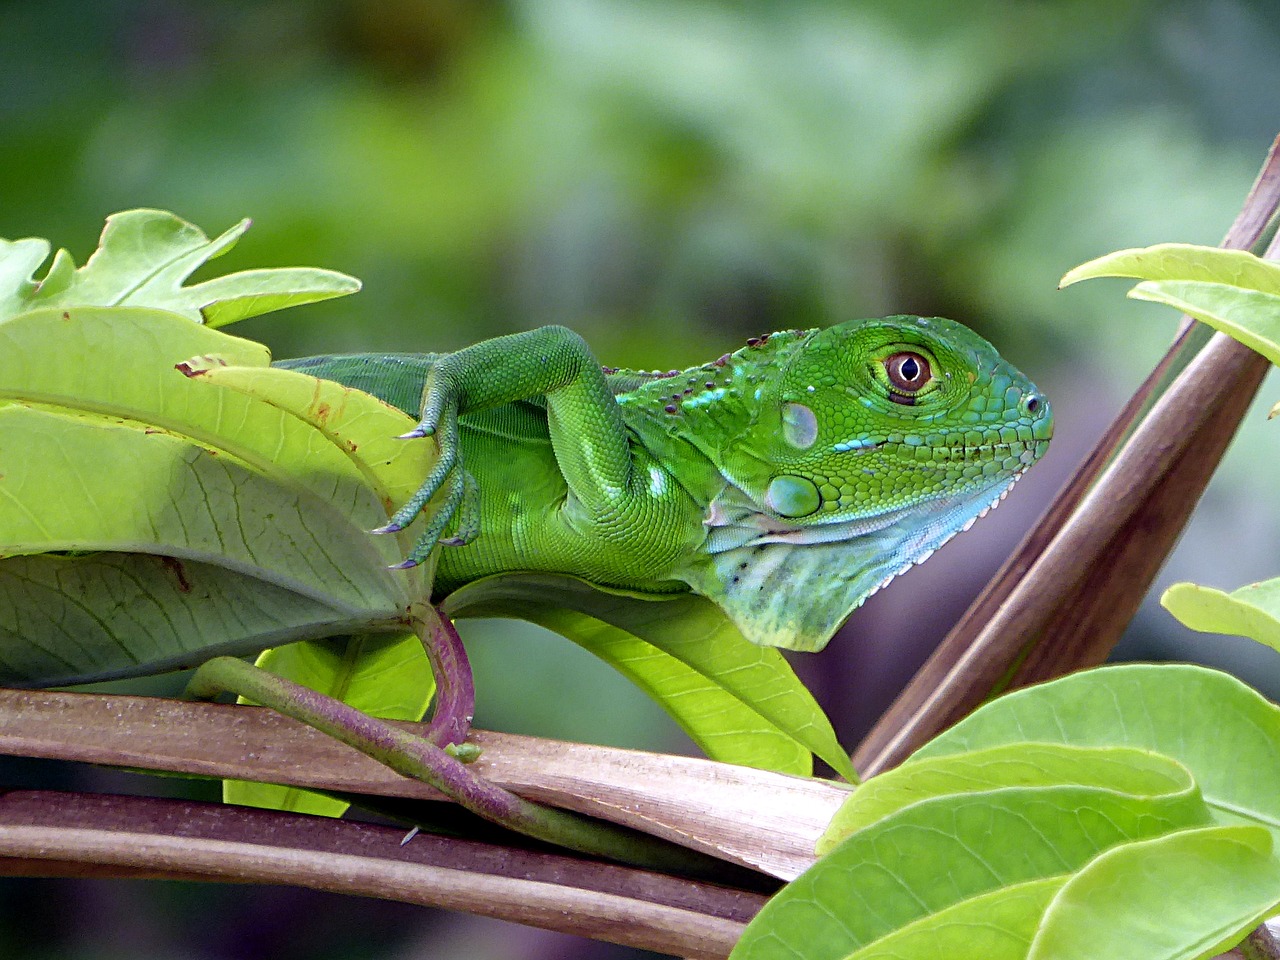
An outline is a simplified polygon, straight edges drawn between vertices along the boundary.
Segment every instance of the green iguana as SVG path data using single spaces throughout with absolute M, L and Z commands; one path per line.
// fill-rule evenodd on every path
M 443 488 L 447 495 L 403 567 L 420 564 L 438 542 L 445 545 L 434 580 L 437 599 L 480 577 L 519 570 L 571 574 L 597 584 L 657 595 L 690 590 L 717 603 L 747 638 L 758 644 L 818 651 L 864 599 L 990 510 L 1047 447 L 1054 422 L 1049 404 L 1032 383 L 969 329 L 946 319 L 899 316 L 848 322 L 826 330 L 790 331 L 753 339 L 737 352 L 688 370 L 649 373 L 601 367 L 581 337 L 564 327 L 548 327 L 486 341 L 452 354 L 321 356 L 277 364 L 369 392 L 422 420 L 405 439 L 436 436 L 441 456 L 418 492 L 379 532 L 399 532 Z
M 45 240 L 0 241 L 0 547 L 0 684 L 43 686 L 199 667 L 188 691 L 201 698 L 231 691 L 320 728 L 502 825 L 592 853 L 613 847 L 564 824 L 564 811 L 537 810 L 464 768 L 475 693 L 464 650 L 449 621 L 455 616 L 518 615 L 551 626 L 616 666 L 658 700 L 717 759 L 806 774 L 816 754 L 851 780 L 855 772 L 820 710 L 773 646 L 819 650 L 864 598 L 986 512 L 1045 450 L 1053 428 L 1049 403 L 985 341 L 953 321 L 907 317 L 852 321 L 826 330 L 780 332 L 691 370 L 648 373 L 601 368 L 579 336 L 556 326 L 484 342 L 452 354 L 326 356 L 284 362 L 271 371 L 266 348 L 210 329 L 249 316 L 358 290 L 355 279 L 308 268 L 247 271 L 184 285 L 193 270 L 233 246 L 247 220 L 213 240 L 173 214 L 139 209 L 110 217 L 97 252 L 80 268 L 61 250 L 41 280 L 32 275 L 50 252 Z M 436 681 L 431 722 L 412 735 L 292 680 L 304 680 L 387 716 L 422 717 Z M 409 500 L 377 533 L 425 529 L 402 563 L 396 546 L 361 534 L 405 496 Z M 422 415 L 406 438 L 434 436 L 436 450 L 395 446 L 388 437 Z M 235 658 L 266 650 L 264 671 Z

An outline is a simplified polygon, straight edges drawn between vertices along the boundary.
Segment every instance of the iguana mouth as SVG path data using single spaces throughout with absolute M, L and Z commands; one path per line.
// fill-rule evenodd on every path
M 1033 449 L 1040 452 L 1050 443 L 1047 439 L 1033 438 L 1028 440 L 1000 441 L 987 444 L 968 445 L 964 444 L 951 446 L 939 445 L 908 444 L 901 440 L 887 440 L 869 441 L 855 446 L 851 444 L 837 444 L 836 452 L 861 455 L 888 447 L 913 449 L 926 449 L 932 452 L 949 454 L 954 459 L 968 459 L 974 456 L 1002 451 L 1013 452 L 1017 450 Z

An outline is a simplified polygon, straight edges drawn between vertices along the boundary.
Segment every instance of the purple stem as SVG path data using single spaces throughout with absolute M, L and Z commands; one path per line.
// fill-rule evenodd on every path
M 414 623 L 428 655 L 437 686 L 434 708 L 430 722 L 422 735 L 436 746 L 445 747 L 464 743 L 470 730 L 475 710 L 475 691 L 472 670 L 464 647 L 451 621 L 440 609 L 427 607 L 426 610 L 413 610 Z

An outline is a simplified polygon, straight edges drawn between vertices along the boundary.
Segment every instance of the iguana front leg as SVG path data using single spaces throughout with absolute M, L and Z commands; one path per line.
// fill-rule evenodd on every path
M 437 359 L 425 381 L 420 424 L 404 438 L 436 436 L 440 458 L 415 495 L 377 533 L 397 532 L 410 524 L 430 499 L 443 488 L 448 494 L 401 567 L 411 567 L 425 560 L 454 514 L 460 516 L 457 532 L 441 544 L 462 545 L 475 537 L 480 527 L 477 487 L 460 456 L 458 418 L 463 414 L 537 396 L 546 396 L 552 446 L 571 495 L 592 517 L 602 517 L 618 507 L 631 491 L 632 459 L 622 417 L 602 369 L 581 336 L 562 326 L 547 326 L 535 330 L 492 339 Z

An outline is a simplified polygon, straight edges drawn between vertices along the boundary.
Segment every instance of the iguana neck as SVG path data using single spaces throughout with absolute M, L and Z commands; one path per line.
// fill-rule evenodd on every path
M 615 376 L 639 384 L 617 398 L 625 420 L 645 448 L 664 464 L 701 507 L 708 508 L 731 485 L 759 505 L 776 466 L 783 427 L 778 394 L 782 371 L 812 331 L 787 331 L 750 339 L 742 349 L 696 367 L 656 375 L 617 370 Z

